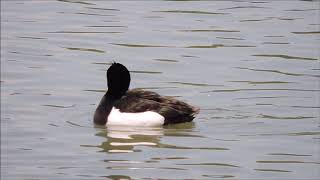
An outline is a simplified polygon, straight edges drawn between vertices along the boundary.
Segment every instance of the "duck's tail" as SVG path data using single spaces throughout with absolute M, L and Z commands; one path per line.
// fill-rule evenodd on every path
M 191 114 L 193 117 L 199 113 L 200 112 L 200 108 L 192 106 L 191 109 L 192 107 L 192 114 Z

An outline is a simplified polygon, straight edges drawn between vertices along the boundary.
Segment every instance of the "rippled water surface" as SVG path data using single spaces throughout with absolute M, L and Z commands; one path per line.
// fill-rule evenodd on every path
M 87 1 L 51 0 L 47 1 L 1 1 L 1 179 L 189 179 L 318 179 L 320 175 L 320 112 L 320 67 L 319 63 L 320 1 L 218 1 L 214 2 L 196 1 L 155 1 Z M 92 118 L 95 108 L 106 90 L 106 70 L 113 61 L 123 63 L 131 70 L 132 78 L 131 88 L 144 88 L 168 96 L 174 96 L 201 108 L 200 113 L 192 123 L 157 128 L 97 127 L 93 125 Z

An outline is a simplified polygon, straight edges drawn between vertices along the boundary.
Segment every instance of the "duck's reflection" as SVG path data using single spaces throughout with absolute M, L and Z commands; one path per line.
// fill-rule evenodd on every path
M 115 153 L 138 152 L 139 150 L 134 148 L 137 146 L 145 146 L 173 148 L 184 148 L 182 147 L 178 147 L 171 145 L 164 144 L 160 143 L 161 136 L 191 136 L 192 131 L 191 131 L 194 126 L 194 123 L 186 123 L 182 124 L 164 127 L 137 127 L 115 126 L 111 126 L 104 129 L 100 129 L 100 131 L 95 135 L 108 138 L 99 147 L 103 149 L 102 152 Z

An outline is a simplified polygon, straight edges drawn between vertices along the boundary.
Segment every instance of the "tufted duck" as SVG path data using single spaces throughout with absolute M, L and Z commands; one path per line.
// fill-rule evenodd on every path
M 126 67 L 119 63 L 113 63 L 107 71 L 107 78 L 108 90 L 101 100 L 94 114 L 94 123 L 101 125 L 118 125 L 141 126 L 158 126 L 178 123 L 189 122 L 193 120 L 195 116 L 199 111 L 199 109 L 189 105 L 186 103 L 170 97 L 164 97 L 154 92 L 137 89 L 128 90 L 130 83 L 130 74 Z

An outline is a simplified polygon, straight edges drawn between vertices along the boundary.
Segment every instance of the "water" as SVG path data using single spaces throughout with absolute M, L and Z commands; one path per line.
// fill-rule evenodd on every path
M 319 124 L 320 92 L 319 38 L 320 28 L 319 1 L 228 1 L 206 2 L 189 1 L 185 2 L 167 1 L 148 2 L 144 1 L 73 1 L 1 1 L 1 179 L 179 179 L 316 179 L 320 177 L 320 128 Z M 93 113 L 106 88 L 105 71 L 114 60 L 124 64 L 132 71 L 132 88 L 140 87 L 169 96 L 175 96 L 201 108 L 200 113 L 192 123 L 157 128 L 95 127 L 92 122 Z

